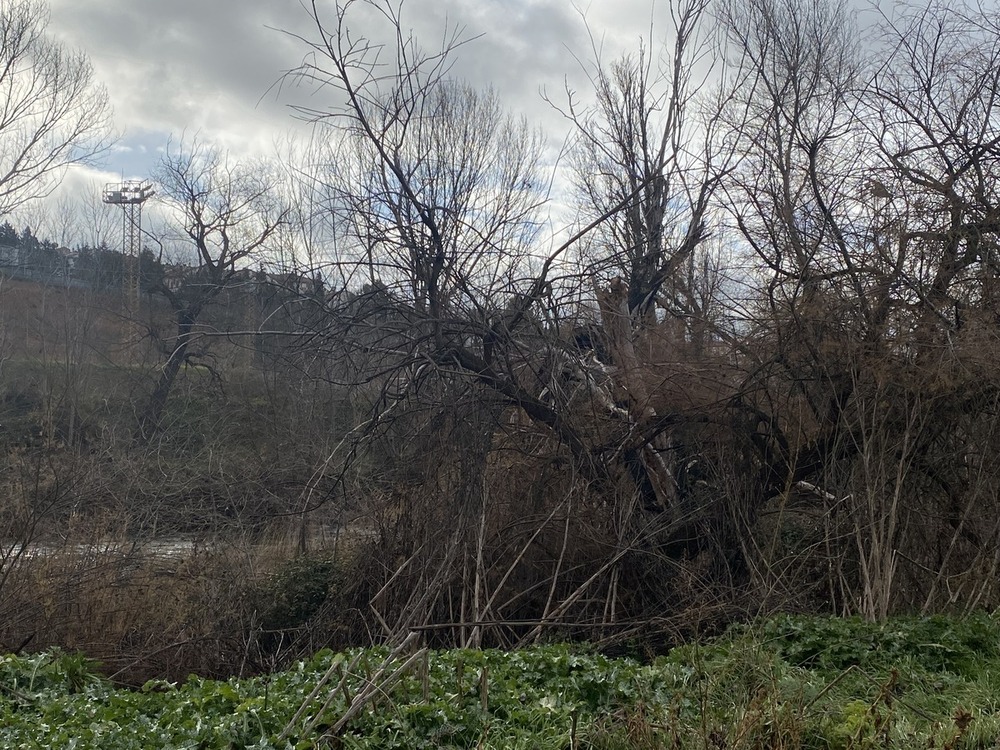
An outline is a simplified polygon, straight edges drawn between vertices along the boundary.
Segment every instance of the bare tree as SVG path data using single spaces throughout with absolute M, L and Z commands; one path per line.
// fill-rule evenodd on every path
M 671 36 L 660 54 L 651 51 L 652 40 L 607 65 L 601 58 L 599 47 L 594 42 L 589 74 L 595 100 L 591 105 L 582 104 L 576 91 L 567 91 L 567 104 L 559 108 L 574 126 L 573 171 L 578 193 L 577 203 L 588 221 L 623 203 L 590 237 L 592 270 L 604 284 L 614 274 L 626 281 L 628 311 L 638 325 L 653 323 L 656 308 L 669 309 L 678 318 L 694 313 L 695 295 L 684 290 L 685 272 L 697 267 L 696 253 L 708 233 L 710 201 L 729 160 L 718 152 L 718 112 L 709 94 L 714 67 L 711 41 L 704 24 L 710 5 L 703 0 L 684 0 L 670 4 Z M 673 309 L 678 302 L 689 310 Z
M 56 184 L 61 171 L 68 164 L 85 162 L 104 152 L 110 144 L 110 108 L 105 90 L 95 82 L 91 65 L 83 54 L 66 48 L 47 35 L 48 11 L 44 4 L 35 0 L 14 0 L 0 6 L 0 216 L 32 199 L 48 195 Z
M 452 54 L 463 39 L 448 31 L 440 50 L 424 51 L 406 31 L 400 4 L 377 1 L 337 4 L 327 17 L 315 3 L 309 7 L 316 27 L 305 62 L 285 80 L 336 94 L 335 106 L 298 108 L 300 114 L 329 132 L 331 155 L 319 179 L 345 236 L 337 247 L 346 287 L 327 298 L 327 324 L 310 343 L 343 363 L 342 376 L 371 393 L 371 416 L 352 431 L 399 473 L 386 494 L 396 500 L 383 516 L 398 520 L 381 528 L 382 558 L 408 549 L 403 566 L 384 573 L 369 602 L 388 638 L 438 617 L 473 623 L 516 609 L 559 619 L 571 611 L 600 624 L 613 622 L 645 597 L 625 595 L 618 583 L 638 575 L 637 549 L 649 547 L 661 523 L 675 530 L 681 514 L 662 514 L 674 479 L 654 443 L 679 416 L 656 410 L 631 361 L 618 357 L 618 372 L 579 348 L 562 323 L 556 268 L 568 248 L 618 215 L 633 216 L 634 245 L 606 250 L 627 255 L 637 286 L 635 309 L 608 315 L 623 332 L 619 356 L 634 344 L 633 331 L 655 326 L 656 310 L 705 235 L 705 213 L 718 177 L 705 166 L 703 150 L 684 146 L 683 126 L 650 136 L 643 173 L 619 172 L 622 180 L 569 240 L 543 257 L 535 248 L 542 188 L 536 169 L 538 139 L 523 122 L 502 112 L 493 93 L 479 93 L 448 77 Z M 597 546 L 579 545 L 584 560 L 544 563 L 553 534 L 602 539 Z M 522 479 L 535 486 L 524 494 L 541 498 L 528 523 L 518 515 L 520 497 L 506 486 Z M 374 17 L 385 22 L 385 45 L 356 32 Z M 545 600 L 522 601 L 512 582 L 520 576 L 530 591 L 548 590 Z M 517 456 L 517 480 L 496 473 L 510 456 Z M 460 627 L 459 641 L 479 643 L 479 626 Z M 691 104 L 689 83 L 678 81 L 681 111 Z M 495 547 L 504 530 L 516 527 L 518 542 Z M 683 202 L 684 227 L 671 227 L 676 201 Z M 701 19 L 704 8 L 695 2 L 685 24 Z M 651 114 L 652 98 L 627 115 Z M 332 461 L 325 467 L 347 474 L 345 463 Z M 652 514 L 643 515 L 640 502 L 649 496 Z M 686 555 L 686 540 L 679 541 L 674 558 Z M 687 36 L 677 65 L 687 65 Z M 353 441 L 345 459 L 360 455 Z M 591 534 L 575 527 L 594 523 Z
M 185 267 L 180 279 L 161 279 L 151 291 L 164 297 L 173 309 L 175 333 L 165 340 L 165 360 L 156 384 L 140 416 L 140 434 L 147 439 L 157 430 L 169 395 L 180 369 L 199 354 L 197 342 L 204 330 L 198 329 L 201 315 L 237 278 L 253 259 L 262 257 L 285 224 L 288 211 L 278 200 L 275 177 L 265 163 L 236 163 L 221 149 L 195 144 L 186 150 L 183 146 L 168 150 L 156 174 L 160 192 L 177 218 L 175 230 L 191 249 L 195 263 Z
M 1000 390 L 992 355 L 997 317 L 997 249 L 1000 243 L 1000 28 L 990 7 L 934 3 L 905 5 L 891 18 L 883 18 L 877 72 L 872 77 L 863 117 L 877 157 L 887 244 L 892 241 L 901 260 L 892 299 L 894 330 L 895 348 L 914 369 L 905 380 L 906 396 L 897 400 L 893 427 L 897 437 L 897 480 L 890 486 L 904 496 L 896 506 L 879 503 L 895 521 L 894 534 L 883 532 L 885 525 L 868 524 L 866 538 L 878 541 L 884 557 L 878 572 L 865 578 L 866 611 L 880 617 L 900 604 L 900 582 L 925 609 L 997 595 L 991 582 L 999 529 L 992 523 L 977 525 L 973 519 L 990 517 L 996 485 L 995 471 L 983 458 L 998 437 L 991 412 Z M 980 583 L 965 582 L 961 594 L 955 593 L 951 577 L 974 569 Z M 906 497 L 912 486 L 924 491 Z
M 909 258 L 901 273 L 907 288 L 923 308 L 926 326 L 939 332 L 926 343 L 936 346 L 942 332 L 962 327 L 964 311 L 982 307 L 996 310 L 996 239 L 1000 232 L 1000 196 L 997 184 L 997 169 L 1000 164 L 1000 106 L 995 98 L 1000 94 L 1000 29 L 993 15 L 980 8 L 949 7 L 940 2 L 923 6 L 906 7 L 894 20 L 886 18 L 882 35 L 882 70 L 873 77 L 864 120 L 880 161 L 877 174 L 887 217 L 892 217 L 902 253 Z
M 588 237 L 581 270 L 595 289 L 600 325 L 588 333 L 587 346 L 597 332 L 597 355 L 609 368 L 617 412 L 607 413 L 620 423 L 620 433 L 609 435 L 633 482 L 633 492 L 621 494 L 620 534 L 653 519 L 661 550 L 677 555 L 710 548 L 720 576 L 744 575 L 730 538 L 738 536 L 722 506 L 722 499 L 695 501 L 685 476 L 698 455 L 697 438 L 725 387 L 707 387 L 698 372 L 708 362 L 721 375 L 718 358 L 710 352 L 723 334 L 720 300 L 722 277 L 717 242 L 710 242 L 715 196 L 734 159 L 732 140 L 724 138 L 722 113 L 733 84 L 719 67 L 710 30 L 709 4 L 701 0 L 679 0 L 668 4 L 670 23 L 663 46 L 651 36 L 635 50 L 609 63 L 602 59 L 599 44 L 592 39 L 591 60 L 585 64 L 592 92 L 567 91 L 565 104 L 555 104 L 573 126 L 572 167 L 577 206 L 583 222 L 607 217 Z
M 997 243 L 996 194 L 998 34 L 982 9 L 940 5 L 902 6 L 880 23 L 866 49 L 845 3 L 756 0 L 727 6 L 725 22 L 730 42 L 754 71 L 733 121 L 743 157 L 726 185 L 728 211 L 759 264 L 747 282 L 757 284 L 758 305 L 741 349 L 747 371 L 737 409 L 747 421 L 748 472 L 756 476 L 755 504 L 784 503 L 804 486 L 828 522 L 823 547 L 831 557 L 826 594 L 838 608 L 880 619 L 899 606 L 931 605 L 958 559 L 986 570 L 992 565 L 991 543 L 969 528 L 969 519 L 981 510 L 989 470 L 979 461 L 979 446 L 995 440 L 993 422 L 975 411 L 995 398 L 996 384 L 981 357 L 971 354 L 987 334 L 995 272 L 991 258 Z
M 525 123 L 506 115 L 493 93 L 480 94 L 461 82 L 443 81 L 423 92 L 417 111 L 396 123 L 395 105 L 387 100 L 381 110 L 366 111 L 365 115 L 384 136 L 377 147 L 369 136 L 352 132 L 339 150 L 336 170 L 327 171 L 329 198 L 338 209 L 355 247 L 363 248 L 351 277 L 390 288 L 407 300 L 417 313 L 437 321 L 474 311 L 483 304 L 503 305 L 503 294 L 509 294 L 533 239 L 539 198 L 539 181 L 535 169 L 541 143 Z M 342 254 L 341 266 L 350 261 Z

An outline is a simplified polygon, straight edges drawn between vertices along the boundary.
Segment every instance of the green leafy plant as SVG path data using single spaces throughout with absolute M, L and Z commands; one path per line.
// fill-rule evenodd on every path
M 139 690 L 118 689 L 95 673 L 96 665 L 80 655 L 57 652 L 0 658 L 0 746 L 128 749 L 153 747 L 297 749 L 337 746 L 365 750 L 377 748 L 501 748 L 634 750 L 708 748 L 752 750 L 898 748 L 994 748 L 1000 741 L 1000 701 L 994 684 L 1000 661 L 993 644 L 1000 636 L 1000 625 L 984 614 L 968 621 L 903 619 L 877 625 L 851 620 L 783 617 L 751 627 L 740 628 L 715 641 L 685 645 L 651 663 L 609 658 L 581 646 L 551 645 L 510 652 L 377 648 L 335 653 L 326 650 L 271 676 L 221 681 L 193 677 L 177 684 L 154 680 Z M 869 649 L 865 655 L 854 651 L 853 640 Z

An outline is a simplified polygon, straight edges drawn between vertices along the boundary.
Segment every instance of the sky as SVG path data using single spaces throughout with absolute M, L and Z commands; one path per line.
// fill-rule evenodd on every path
M 291 34 L 311 34 L 310 18 L 298 0 L 50 0 L 50 33 L 90 56 L 98 79 L 107 87 L 122 137 L 96 173 L 93 169 L 76 170 L 69 181 L 148 178 L 167 143 L 194 138 L 224 147 L 235 155 L 271 155 L 290 133 L 303 135 L 307 128 L 293 117 L 291 104 L 323 105 L 326 93 L 274 87 L 283 72 L 300 64 L 307 47 Z M 464 28 L 466 36 L 483 35 L 459 51 L 453 72 L 477 86 L 492 85 L 511 111 L 523 115 L 543 129 L 552 145 L 560 143 L 567 130 L 566 122 L 541 98 L 542 88 L 559 100 L 566 80 L 576 89 L 586 84 L 576 57 L 589 57 L 587 23 L 611 55 L 636 46 L 650 26 L 651 0 L 592 0 L 588 6 L 575 5 L 573 0 L 407 0 L 403 6 L 404 21 L 428 47 L 439 42 L 445 26 Z M 332 4 L 320 0 L 320 13 L 330 15 Z

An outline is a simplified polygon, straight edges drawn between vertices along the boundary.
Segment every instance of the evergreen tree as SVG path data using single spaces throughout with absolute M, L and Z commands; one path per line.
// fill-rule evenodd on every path
M 0 227 L 0 245 L 14 247 L 18 246 L 20 241 L 17 231 L 9 222 L 5 221 Z

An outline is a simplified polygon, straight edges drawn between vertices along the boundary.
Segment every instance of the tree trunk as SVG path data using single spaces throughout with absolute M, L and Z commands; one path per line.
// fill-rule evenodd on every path
M 193 327 L 197 318 L 197 313 L 187 310 L 177 311 L 177 343 L 163 367 L 153 390 L 140 417 L 138 438 L 143 443 L 149 442 L 159 430 L 167 401 L 181 367 L 185 363 Z

